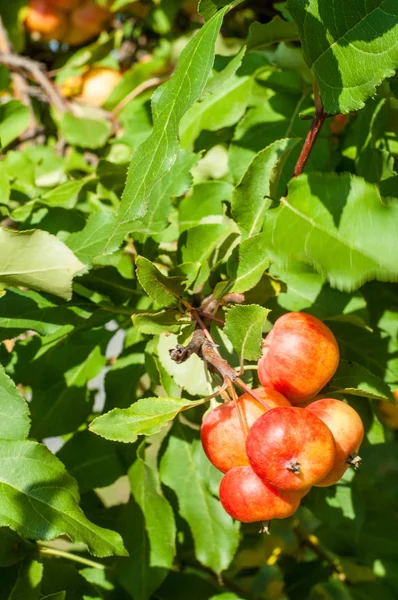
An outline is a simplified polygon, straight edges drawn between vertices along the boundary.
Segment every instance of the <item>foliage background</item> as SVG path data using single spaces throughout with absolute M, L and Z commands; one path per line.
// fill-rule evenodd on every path
M 389 600 L 397 597 L 398 451 L 395 431 L 381 424 L 377 403 L 398 387 L 397 123 L 398 119 L 398 12 L 395 0 L 252 2 L 201 1 L 198 15 L 195 3 L 170 0 L 144 3 L 146 16 L 135 17 L 123 0 L 113 3 L 114 20 L 98 38 L 78 49 L 36 43 L 23 32 L 24 2 L 0 1 L 0 13 L 14 50 L 0 53 L 0 135 L 2 146 L 0 169 L 0 283 L 5 292 L 0 301 L 0 439 L 0 599 L 216 600 Z M 206 306 L 219 309 L 209 327 L 223 357 L 234 367 L 254 365 L 259 355 L 261 336 L 284 311 L 307 311 L 326 321 L 338 339 L 343 361 L 325 393 L 347 399 L 361 415 L 366 429 L 362 470 L 329 489 L 313 488 L 293 518 L 273 523 L 270 537 L 259 536 L 257 525 L 238 525 L 225 514 L 217 498 L 220 474 L 206 461 L 197 432 L 206 407 L 199 402 L 216 388 L 197 356 L 178 366 L 169 359 L 168 349 L 188 339 L 202 301 L 210 297 Z M 123 79 L 99 110 L 65 99 L 59 91 L 64 80 L 95 64 L 123 70 Z M 292 180 L 293 171 L 314 115 L 318 89 L 327 117 L 302 175 Z M 50 82 L 50 92 L 29 63 L 22 70 L 32 109 L 15 97 L 15 55 L 41 62 Z M 246 370 L 242 379 L 249 385 L 257 385 L 255 370 Z

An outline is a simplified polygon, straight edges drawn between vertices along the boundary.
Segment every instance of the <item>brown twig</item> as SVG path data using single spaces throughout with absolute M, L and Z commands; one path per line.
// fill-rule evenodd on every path
M 334 556 L 321 545 L 317 537 L 313 535 L 307 535 L 305 531 L 299 526 L 297 526 L 293 529 L 301 546 L 309 549 L 320 558 L 328 563 L 337 576 L 340 581 L 345 582 L 347 581 L 347 577 L 339 563 Z
M 135 88 L 125 97 L 121 101 L 112 111 L 114 116 L 118 116 L 119 114 L 126 105 L 143 92 L 152 87 L 156 87 L 168 79 L 168 77 L 164 77 L 162 78 L 158 77 L 154 77 L 143 82 Z
M 22 72 L 27 73 L 32 77 L 43 90 L 53 108 L 62 114 L 70 110 L 70 104 L 62 95 L 53 84 L 46 74 L 44 66 L 40 63 L 29 58 L 10 53 L 0 52 L 0 63 L 6 66 L 12 70 L 18 73 Z
M 313 82 L 315 111 L 315 117 L 312 122 L 301 152 L 294 169 L 294 178 L 301 174 L 308 160 L 310 154 L 327 115 L 324 110 L 315 78 Z

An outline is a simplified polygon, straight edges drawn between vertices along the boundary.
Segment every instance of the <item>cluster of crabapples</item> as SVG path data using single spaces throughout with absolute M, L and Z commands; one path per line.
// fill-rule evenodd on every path
M 264 341 L 263 352 L 258 364 L 258 378 L 263 387 L 253 390 L 257 400 L 246 392 L 236 401 L 229 401 L 206 413 L 201 428 L 201 439 L 206 455 L 216 468 L 224 473 L 220 487 L 220 499 L 224 509 L 234 518 L 245 523 L 286 518 L 292 515 L 312 486 L 331 486 L 340 479 L 350 464 L 357 467 L 361 459 L 356 455 L 365 433 L 361 419 L 355 410 L 343 401 L 331 398 L 319 398 L 318 394 L 334 375 L 339 363 L 339 349 L 334 335 L 326 325 L 315 317 L 302 313 L 288 313 L 277 320 L 273 328 Z
M 31 33 L 33 39 L 47 42 L 53 40 L 73 46 L 82 44 L 100 33 L 111 18 L 110 10 L 101 6 L 94 0 L 29 0 L 25 17 L 25 26 Z

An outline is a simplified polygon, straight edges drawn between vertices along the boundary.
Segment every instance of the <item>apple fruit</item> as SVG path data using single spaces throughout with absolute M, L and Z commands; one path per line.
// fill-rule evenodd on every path
M 266 338 L 263 347 L 263 353 L 258 363 L 258 376 L 261 383 L 264 387 L 270 387 L 278 391 L 288 399 L 292 404 L 299 405 L 317 394 L 329 381 L 333 376 L 338 366 L 339 360 L 339 350 L 336 339 L 331 331 L 322 321 L 306 313 L 290 312 L 277 319 L 273 328 Z
M 79 100 L 87 104 L 94 106 L 101 106 L 122 78 L 121 72 L 107 68 L 98 67 L 90 69 L 87 73 L 83 75 L 80 95 L 78 97 Z
M 47 4 L 53 7 L 66 12 L 69 12 L 73 10 L 78 7 L 80 0 L 47 0 Z
M 387 401 L 379 401 L 377 406 L 377 410 L 380 420 L 387 426 L 394 430 L 398 429 L 398 390 L 394 390 L 393 395 L 396 403 L 394 403 Z
M 25 20 L 25 26 L 33 34 L 32 37 L 45 41 L 56 40 L 61 40 L 68 28 L 68 21 L 66 15 L 62 12 L 53 7 L 45 0 L 30 0 L 27 9 Z
M 224 476 L 220 485 L 220 500 L 227 513 L 235 519 L 247 523 L 286 518 L 290 516 L 298 509 L 302 495 L 297 492 L 291 492 L 278 490 L 260 479 L 248 465 L 230 469 Z
M 216 468 L 225 473 L 234 467 L 248 465 L 249 463 L 246 453 L 246 437 L 242 427 L 238 410 L 234 401 L 228 401 L 205 414 L 201 428 L 201 439 L 204 450 L 208 458 Z M 237 401 L 241 410 L 241 415 L 244 422 L 243 427 L 249 430 L 253 423 L 266 412 L 266 408 L 246 393 L 239 397 Z M 278 406 L 290 406 L 289 402 L 277 391 L 260 388 L 253 390 L 271 409 Z
M 104 28 L 107 21 L 111 18 L 111 14 L 107 9 L 103 8 L 93 0 L 84 0 L 70 15 L 70 26 L 67 33 L 62 41 L 70 45 L 80 45 L 100 33 Z
M 334 466 L 336 453 L 334 439 L 332 433 L 322 420 L 306 409 L 298 407 L 277 407 L 266 412 L 253 424 L 247 436 L 246 449 L 249 462 L 254 471 L 261 479 L 278 488 L 291 491 L 307 488 L 323 480 Z
M 364 429 L 362 421 L 357 412 L 349 405 L 339 400 L 329 398 L 325 398 L 316 401 L 307 406 L 305 410 L 309 411 L 325 423 L 331 431 L 334 438 L 336 448 L 335 461 L 332 468 L 325 478 L 315 484 L 315 485 L 323 487 L 332 485 L 339 481 L 350 464 L 349 457 L 354 454 L 356 460 L 356 464 L 360 465 L 360 459 L 356 455 L 362 442 L 364 435 Z

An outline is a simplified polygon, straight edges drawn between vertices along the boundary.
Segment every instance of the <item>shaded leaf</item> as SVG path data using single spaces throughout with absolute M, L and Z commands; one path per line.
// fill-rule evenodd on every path
M 248 38 L 247 42 L 248 50 L 257 50 L 265 48 L 270 45 L 285 41 L 285 42 L 298 40 L 298 29 L 296 23 L 286 21 L 278 16 L 274 16 L 270 22 L 264 24 L 257 22 L 255 22 L 250 25 Z
M 5 372 L 0 364 L 0 438 L 8 440 L 22 440 L 28 436 L 30 425 L 29 411 L 28 406 L 25 400 L 17 389 L 15 384 Z
M 8 600 L 39 600 L 40 596 L 40 586 L 42 579 L 44 566 L 39 560 L 30 558 L 25 558 L 21 564 L 15 584 L 7 599 Z
M 377 86 L 387 77 L 391 77 L 398 65 L 398 46 L 396 42 L 398 31 L 398 20 L 395 0 L 375 0 L 369 6 L 366 0 L 360 0 L 343 6 L 339 0 L 332 0 L 326 3 L 321 0 L 288 0 L 287 7 L 297 23 L 306 60 L 316 76 L 321 95 L 326 111 L 333 114 L 344 113 L 362 108 L 366 100 L 373 95 Z
M 284 265 L 299 259 L 311 264 L 335 286 L 340 290 L 351 291 L 367 281 L 375 278 L 385 281 L 398 281 L 398 257 L 395 251 L 396 245 L 395 223 L 398 216 L 398 203 L 394 200 L 383 204 L 375 186 L 348 174 L 325 174 L 311 173 L 294 179 L 290 184 L 288 196 L 282 200 L 280 207 L 267 211 L 264 231 L 271 254 Z
M 0 143 L 2 147 L 4 147 L 17 138 L 29 127 L 30 115 L 28 107 L 17 100 L 10 100 L 10 101 L 0 105 Z
M 44 446 L 32 441 L 12 442 L 3 440 L 0 444 L 0 486 L 2 493 L 0 504 L 0 524 L 10 527 L 23 537 L 41 540 L 50 540 L 65 534 L 73 541 L 85 543 L 95 556 L 107 556 L 115 553 L 121 555 L 126 554 L 119 534 L 99 527 L 87 520 L 78 505 L 79 497 L 77 485 L 74 479 L 68 474 L 60 461 Z M 16 456 L 18 461 L 18 469 L 14 468 Z
M 139 255 L 136 260 L 136 272 L 138 280 L 145 291 L 153 301 L 161 306 L 168 307 L 178 304 L 180 296 L 182 295 L 181 278 L 177 277 L 167 277 L 160 272 L 149 260 Z
M 344 393 L 375 399 L 394 401 L 390 388 L 384 381 L 369 371 L 361 365 L 350 361 L 341 360 L 339 366 L 328 387 L 335 392 Z
M 4 229 L 0 229 L 0 285 L 24 286 L 56 295 L 69 300 L 72 294 L 72 280 L 74 275 L 83 269 L 85 265 L 81 263 L 69 248 L 54 236 L 39 230 L 31 230 L 19 232 Z
M 194 540 L 196 558 L 204 565 L 219 573 L 228 567 L 236 551 L 239 539 L 239 524 L 234 522 L 224 510 L 218 500 L 212 495 L 200 470 L 201 461 L 199 457 L 203 452 L 200 441 L 196 438 L 196 432 L 176 421 L 173 427 L 166 450 L 161 461 L 160 472 L 162 482 L 175 492 L 178 500 L 180 514 L 189 524 Z
M 147 532 L 149 539 L 150 550 L 149 563 L 150 567 L 161 567 L 167 570 L 171 568 L 176 551 L 175 547 L 176 527 L 172 508 L 162 493 L 158 474 L 140 455 L 137 460 L 132 466 L 129 471 L 129 477 L 132 494 L 135 500 L 140 507 L 144 517 Z

